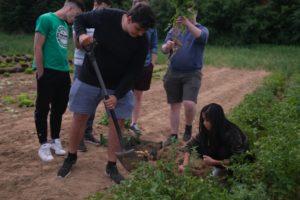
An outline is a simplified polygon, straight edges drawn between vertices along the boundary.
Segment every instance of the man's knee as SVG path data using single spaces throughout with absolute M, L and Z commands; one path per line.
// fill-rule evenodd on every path
M 185 100 L 184 102 L 183 100 L 184 107 L 187 109 L 195 109 L 196 105 L 197 104 L 193 101 L 189 100 Z

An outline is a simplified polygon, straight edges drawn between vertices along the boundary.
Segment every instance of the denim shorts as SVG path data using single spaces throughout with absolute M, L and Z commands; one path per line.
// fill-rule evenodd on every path
M 90 115 L 93 114 L 98 105 L 104 97 L 103 91 L 98 87 L 87 84 L 77 79 L 76 79 L 73 84 L 70 91 L 69 98 L 69 109 L 71 112 Z M 133 107 L 133 94 L 130 90 L 127 94 L 117 101 L 117 104 L 114 110 L 118 119 L 125 119 L 130 118 L 132 113 Z M 113 94 L 115 90 L 111 90 L 107 89 L 108 94 Z M 107 109 L 107 113 L 110 117 L 110 114 Z
M 200 70 L 196 70 L 192 72 L 182 73 L 173 71 L 169 68 L 166 73 L 163 80 L 164 82 L 164 86 L 167 96 L 167 101 L 169 104 L 174 103 L 180 103 L 184 100 L 188 100 L 197 103 L 197 99 L 199 91 L 201 86 L 202 74 Z

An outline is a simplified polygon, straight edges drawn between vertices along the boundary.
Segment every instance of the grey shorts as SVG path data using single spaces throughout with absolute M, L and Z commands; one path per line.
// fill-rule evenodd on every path
M 69 98 L 69 110 L 72 112 L 83 114 L 87 114 L 89 115 L 93 114 L 95 110 L 100 102 L 104 97 L 102 90 L 99 88 L 85 83 L 77 79 L 76 79 L 73 84 L 70 91 Z M 131 117 L 131 115 L 133 108 L 133 95 L 132 91 L 129 91 L 125 96 L 118 100 L 117 104 L 114 110 L 118 119 L 126 119 Z M 109 94 L 113 94 L 115 92 L 112 90 L 107 90 Z M 110 116 L 109 112 L 107 110 L 107 114 Z
M 169 104 L 172 103 L 179 103 L 185 100 L 189 100 L 194 102 L 197 103 L 197 98 L 201 84 L 202 76 L 202 74 L 200 70 L 186 73 L 174 72 L 169 67 L 163 79 L 164 83 L 164 87 L 167 95 L 167 101 Z

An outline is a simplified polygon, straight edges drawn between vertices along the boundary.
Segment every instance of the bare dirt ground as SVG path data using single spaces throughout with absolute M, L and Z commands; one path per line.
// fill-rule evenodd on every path
M 18 108 L 16 104 L 7 105 L 3 103 L 3 97 L 8 95 L 15 97 L 22 92 L 34 97 L 36 87 L 34 75 L 28 75 L 21 73 L 16 74 L 12 74 L 11 77 L 0 77 L 0 170 L 1 174 L 0 179 L 0 199 L 19 200 L 23 199 L 44 200 L 52 200 L 56 199 L 71 200 L 83 199 L 89 195 L 105 189 L 112 185 L 111 180 L 104 175 L 104 171 L 106 162 L 106 148 L 88 144 L 88 152 L 79 154 L 77 163 L 68 177 L 63 179 L 56 177 L 57 170 L 61 165 L 64 158 L 56 156 L 53 162 L 49 163 L 45 163 L 41 162 L 37 154 L 39 146 L 38 140 L 36 135 L 33 116 L 34 108 Z M 215 68 L 206 66 L 203 72 L 203 78 L 201 90 L 198 97 L 197 114 L 193 129 L 195 134 L 198 127 L 197 123 L 200 109 L 205 105 L 209 103 L 214 102 L 221 104 L 227 112 L 242 101 L 244 96 L 257 88 L 261 83 L 264 77 L 269 73 L 265 71 L 258 71 L 240 70 L 225 68 Z M 169 123 L 168 116 L 169 108 L 166 102 L 166 98 L 161 79 L 152 82 L 151 90 L 146 92 L 144 96 L 143 106 L 139 123 L 143 131 L 142 139 L 154 141 L 159 141 L 164 140 L 169 133 Z M 68 133 L 72 116 L 68 110 L 64 116 L 61 133 L 61 137 L 64 147 L 67 147 L 68 139 Z M 95 134 L 98 138 L 100 133 L 106 134 L 106 129 L 107 128 L 95 123 Z M 103 105 L 98 107 L 97 120 L 103 111 Z M 126 176 L 128 173 L 119 165 L 120 172 Z M 180 130 L 182 133 L 184 125 L 184 120 L 181 120 Z

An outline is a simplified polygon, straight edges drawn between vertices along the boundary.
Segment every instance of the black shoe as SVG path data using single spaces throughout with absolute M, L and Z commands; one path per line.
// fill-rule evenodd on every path
M 110 177 L 115 183 L 120 184 L 121 181 L 124 180 L 124 177 L 120 174 L 119 173 L 116 165 L 112 165 L 112 166 L 107 165 L 106 168 L 106 175 Z
M 85 141 L 92 144 L 99 145 L 100 143 L 100 141 L 95 138 L 92 133 L 88 134 L 84 136 Z
M 185 131 L 183 137 L 183 141 L 187 142 L 188 141 L 189 141 L 192 135 L 191 131 Z
M 59 170 L 57 174 L 57 176 L 63 178 L 67 176 L 71 173 L 71 169 L 74 164 L 76 163 L 76 160 L 72 161 L 68 158 L 67 157 L 64 161 L 64 162 L 62 166 Z
M 78 150 L 81 152 L 86 152 L 87 150 L 87 148 L 84 142 L 84 140 L 81 140 L 79 146 Z
M 170 145 L 176 142 L 177 142 L 178 138 L 177 134 L 171 134 L 167 139 L 165 142 L 164 141 L 162 146 L 165 147 Z

